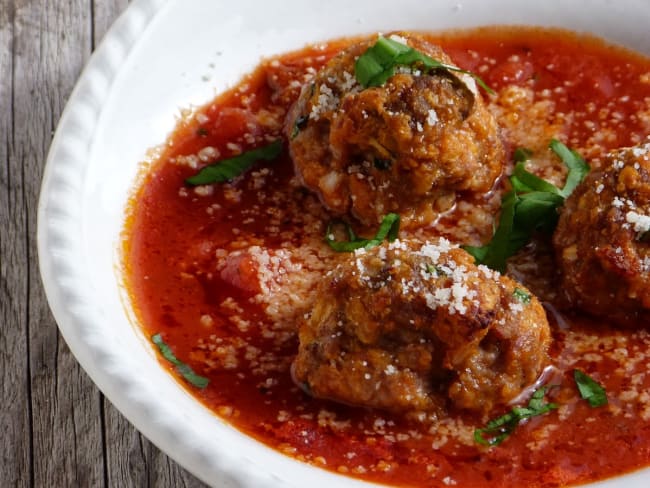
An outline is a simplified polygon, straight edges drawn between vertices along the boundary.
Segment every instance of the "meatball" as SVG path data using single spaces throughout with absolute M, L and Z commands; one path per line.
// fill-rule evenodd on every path
M 394 241 L 344 258 L 321 285 L 313 312 L 299 327 L 299 351 L 293 365 L 294 380 L 312 395 L 349 404 L 380 408 L 398 412 L 442 412 L 449 406 L 482 412 L 509 401 L 537 379 L 547 361 L 550 332 L 544 311 L 537 299 L 521 285 L 484 266 L 475 266 L 472 256 L 443 239 L 435 243 L 420 243 L 413 241 Z
M 643 145 L 616 150 L 607 155 L 601 170 L 591 172 L 567 200 L 561 212 L 558 225 L 554 234 L 553 242 L 561 276 L 562 292 L 570 305 L 595 316 L 607 318 L 620 325 L 632 325 L 648 321 L 650 317 L 650 140 Z
M 355 60 L 374 43 L 373 39 L 352 46 L 335 57 L 318 72 L 310 84 L 305 85 L 288 115 L 285 128 L 296 173 L 304 185 L 318 194 L 326 207 L 336 215 L 354 217 L 365 225 L 376 225 L 388 212 L 400 212 L 404 224 L 413 226 L 426 224 L 454 205 L 457 191 L 488 192 L 502 172 L 505 155 L 495 120 L 486 108 L 471 76 L 446 70 L 425 73 L 403 66 L 381 87 L 361 88 L 354 75 Z M 451 64 L 451 60 L 440 48 L 412 35 L 393 37 L 441 62 Z

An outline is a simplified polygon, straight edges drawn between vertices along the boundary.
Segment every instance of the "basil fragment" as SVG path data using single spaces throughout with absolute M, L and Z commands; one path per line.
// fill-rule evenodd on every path
M 507 258 L 517 252 L 528 240 L 529 236 L 524 230 L 517 227 L 515 223 L 516 210 L 521 201 L 521 199 L 514 190 L 503 196 L 499 223 L 490 243 L 480 247 L 468 246 L 462 247 L 474 257 L 478 264 L 483 264 L 502 273 L 505 269 L 505 263 Z
M 381 224 L 374 238 L 370 239 L 359 238 L 354 232 L 350 225 L 345 223 L 349 241 L 337 241 L 331 237 L 332 223 L 329 224 L 326 231 L 325 241 L 335 252 L 351 252 L 358 249 L 368 249 L 378 246 L 385 239 L 391 242 L 397 238 L 400 224 L 400 215 L 393 213 L 389 213 L 383 217 Z
M 242 174 L 257 162 L 261 160 L 271 161 L 277 158 L 282 151 L 282 140 L 279 139 L 270 144 L 256 149 L 250 150 L 232 158 L 225 159 L 213 164 L 207 166 L 202 169 L 195 175 L 185 180 L 186 184 L 194 186 L 215 183 L 227 182 Z
M 485 428 L 475 429 L 474 434 L 474 440 L 479 444 L 489 446 L 494 446 L 498 445 L 511 435 L 520 422 L 526 419 L 537 416 L 542 415 L 558 408 L 557 404 L 553 403 L 544 403 L 544 396 L 549 387 L 545 386 L 536 390 L 530 399 L 527 407 L 513 407 L 511 411 L 498 418 L 489 421 Z
M 434 274 L 438 277 L 445 276 L 449 276 L 449 273 L 444 269 L 442 267 L 430 264 L 426 264 L 426 272 L 432 275 Z
M 499 223 L 490 242 L 483 246 L 464 246 L 465 250 L 473 256 L 478 264 L 483 264 L 501 272 L 505 271 L 507 258 L 513 255 L 527 243 L 534 232 L 552 233 L 556 226 L 559 216 L 557 210 L 589 171 L 589 167 L 579 154 L 553 138 L 548 146 L 561 159 L 568 169 L 565 186 L 561 189 L 526 170 L 525 163 L 533 153 L 523 148 L 515 151 L 516 164 L 510 179 L 512 190 L 503 196 Z
M 529 304 L 531 300 L 531 295 L 525 291 L 519 288 L 515 288 L 513 292 L 513 296 L 519 301 L 524 304 Z
M 297 118 L 291 132 L 291 139 L 294 139 L 299 134 L 301 130 L 305 128 L 307 124 L 309 119 L 308 116 L 303 115 Z
M 357 80 L 364 88 L 382 86 L 395 72 L 395 68 L 399 66 L 413 67 L 426 72 L 431 72 L 437 70 L 443 70 L 462 73 L 471 76 L 487 93 L 494 93 L 481 78 L 470 72 L 452 65 L 446 64 L 432 58 L 406 45 L 391 39 L 379 36 L 376 42 L 365 51 L 355 62 L 355 76 Z
M 208 378 L 196 374 L 190 366 L 177 359 L 171 350 L 171 349 L 164 341 L 160 333 L 157 333 L 151 337 L 152 342 L 157 346 L 162 356 L 168 361 L 176 366 L 176 371 L 190 383 L 198 388 L 203 389 L 208 386 L 209 382 Z
M 524 162 L 528 160 L 532 157 L 533 153 L 533 151 L 527 148 L 522 147 L 520 148 L 515 149 L 513 157 L 515 162 Z
M 586 400 L 592 408 L 594 408 L 606 405 L 608 401 L 605 389 L 597 382 L 580 370 L 574 368 L 574 379 L 582 399 Z
M 589 165 L 585 161 L 576 151 L 569 148 L 556 139 L 552 139 L 549 145 L 551 149 L 563 162 L 569 170 L 564 188 L 559 192 L 565 199 L 569 196 L 588 173 L 590 169 Z

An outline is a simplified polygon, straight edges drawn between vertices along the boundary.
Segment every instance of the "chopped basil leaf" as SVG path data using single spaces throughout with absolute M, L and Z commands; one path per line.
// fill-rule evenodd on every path
M 462 73 L 471 76 L 487 93 L 494 93 L 477 75 L 452 65 L 443 63 L 401 43 L 380 35 L 375 44 L 369 47 L 357 60 L 355 64 L 355 75 L 357 80 L 364 88 L 382 86 L 395 72 L 397 66 L 414 67 L 423 71 L 429 72 L 437 70 L 443 70 Z
M 378 232 L 376 238 L 382 240 L 385 238 L 390 242 L 394 241 L 398 237 L 400 222 L 400 216 L 394 213 L 390 213 L 385 216 Z
M 206 128 L 202 127 L 199 127 L 197 130 L 197 135 L 201 136 L 202 137 L 206 137 L 209 133 L 209 132 Z
M 355 76 L 357 80 L 363 87 L 376 86 L 381 86 L 393 75 L 396 64 L 395 60 L 401 54 L 408 52 L 410 48 L 408 46 L 380 36 L 374 45 L 370 46 L 355 62 Z
M 297 118 L 293 127 L 291 135 L 291 139 L 294 139 L 300 132 L 306 126 L 309 119 L 308 116 L 303 115 Z
M 426 268 L 427 273 L 432 274 L 434 274 L 439 277 L 442 276 L 449 276 L 449 273 L 444 269 L 442 267 L 429 264 L 428 265 L 427 263 Z
M 519 288 L 515 288 L 513 292 L 513 296 L 522 303 L 525 304 L 529 304 L 531 300 L 531 295 L 525 291 Z
M 363 247 L 362 240 L 357 238 L 356 235 L 351 227 L 348 223 L 340 221 L 330 221 L 326 230 L 325 241 L 331 248 L 337 252 L 351 252 L 362 247 Z M 333 227 L 336 225 L 344 225 L 348 236 L 348 241 L 336 241 L 333 232 Z
M 269 161 L 277 158 L 282 151 L 283 146 L 282 142 L 279 138 L 271 144 L 245 152 L 237 156 L 223 160 L 205 167 L 197 174 L 185 180 L 186 183 L 193 186 L 215 183 L 219 183 L 229 181 L 242 174 L 258 161 L 263 160 Z
M 563 204 L 564 200 L 562 197 L 548 192 L 530 192 L 520 196 L 520 200 L 517 206 L 515 216 L 515 226 L 524 233 L 526 237 L 520 248 L 528 241 L 532 233 L 539 230 L 550 234 L 555 229 L 559 216 L 557 209 Z
M 545 386 L 535 391 L 528 403 L 527 407 L 515 407 L 509 412 L 500 417 L 489 421 L 485 427 L 474 431 L 474 439 L 478 444 L 490 446 L 494 446 L 498 445 L 506 439 L 513 432 L 520 422 L 526 419 L 537 416 L 542 415 L 558 408 L 555 403 L 545 403 L 544 398 L 545 394 L 549 387 Z
M 477 263 L 484 264 L 489 267 L 497 270 L 501 272 L 505 270 L 505 262 L 507 258 L 516 252 L 525 245 L 529 237 L 527 233 L 515 226 L 515 219 L 516 209 L 521 200 L 514 190 L 506 194 L 503 199 L 500 217 L 498 226 L 489 244 L 480 247 L 468 246 L 464 246 L 464 249 L 472 255 L 476 259 Z
M 349 239 L 347 242 L 334 240 L 331 234 L 332 227 L 332 223 L 329 224 L 326 231 L 325 241 L 335 252 L 350 252 L 361 248 L 368 249 L 380 245 L 385 238 L 390 242 L 394 241 L 397 237 L 399 231 L 400 219 L 399 215 L 394 213 L 389 213 L 384 217 L 374 238 L 370 239 L 358 238 L 348 223 L 345 224 Z
M 604 389 L 601 385 L 586 374 L 578 369 L 574 369 L 574 378 L 582 399 L 586 400 L 592 408 L 603 406 L 607 404 L 608 402 L 606 393 Z
M 520 147 L 522 148 L 517 148 L 514 153 L 514 161 L 517 162 L 524 162 L 528 160 L 532 157 L 533 153 L 533 151 L 527 148 L 526 148 Z
M 450 276 L 450 272 L 439 266 L 437 266 L 436 265 L 435 270 L 438 276 Z
M 562 160 L 569 170 L 564 188 L 560 189 L 526 170 L 525 163 L 531 155 L 528 149 L 515 150 L 516 165 L 510 179 L 513 189 L 503 196 L 499 222 L 491 241 L 486 245 L 478 247 L 464 246 L 465 250 L 474 256 L 477 263 L 484 264 L 501 272 L 505 271 L 507 258 L 513 255 L 529 241 L 533 233 L 537 231 L 552 233 L 560 216 L 557 210 L 589 171 L 589 167 L 577 153 L 556 140 L 551 140 L 550 147 Z
M 511 179 L 512 184 L 514 189 L 519 192 L 529 192 L 533 191 L 546 192 L 560 195 L 560 191 L 556 186 L 529 172 L 525 168 L 525 162 L 518 162 L 515 166 Z
M 168 345 L 164 342 L 160 333 L 151 336 L 152 342 L 157 346 L 162 356 L 168 361 L 176 366 L 176 370 L 180 374 L 191 384 L 201 389 L 205 388 L 209 383 L 209 379 L 198 375 L 192 370 L 190 366 L 177 359 Z
M 569 148 L 558 140 L 552 139 L 549 145 L 550 149 L 562 160 L 569 170 L 564 188 L 562 189 L 560 193 L 564 198 L 568 197 L 589 172 L 590 168 L 583 158 L 575 151 Z

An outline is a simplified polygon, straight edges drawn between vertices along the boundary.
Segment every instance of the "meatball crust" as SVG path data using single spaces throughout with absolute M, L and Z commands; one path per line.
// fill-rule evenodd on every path
M 483 266 L 476 266 L 468 253 L 442 239 L 436 243 L 420 243 L 413 241 L 398 241 L 343 257 L 326 281 L 322 283 L 314 309 L 299 329 L 300 347 L 293 366 L 294 379 L 313 395 L 349 404 L 380 408 L 398 412 L 442 412 L 450 405 L 464 409 L 487 412 L 495 405 L 506 403 L 537 379 L 547 361 L 550 332 L 544 311 L 539 302 L 522 285 Z
M 562 281 L 562 291 L 569 304 L 597 317 L 605 317 L 622 326 L 646 323 L 650 317 L 650 140 L 639 146 L 616 150 L 607 155 L 601 170 L 591 172 L 567 200 L 562 210 L 553 241 Z
M 375 225 L 389 212 L 400 212 L 405 224 L 414 226 L 428 223 L 453 206 L 458 191 L 482 193 L 489 191 L 503 170 L 505 155 L 495 120 L 486 108 L 473 80 L 469 75 L 443 70 L 427 74 L 402 66 L 383 86 L 362 88 L 354 77 L 355 61 L 376 41 L 372 39 L 352 46 L 335 57 L 304 88 L 288 115 L 285 128 L 296 173 L 306 187 L 317 193 L 324 204 L 336 215 L 354 217 L 365 225 Z M 441 49 L 416 36 L 403 34 L 397 39 L 404 40 L 411 47 L 447 64 L 453 63 Z

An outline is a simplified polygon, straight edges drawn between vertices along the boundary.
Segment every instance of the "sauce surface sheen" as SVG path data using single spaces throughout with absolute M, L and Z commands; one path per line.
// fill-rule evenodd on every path
M 297 351 L 296 320 L 308 311 L 313 292 L 334 254 L 322 241 L 330 217 L 317 199 L 297 184 L 286 148 L 278 161 L 260 164 L 229 184 L 189 187 L 183 181 L 204 165 L 281 138 L 283 118 L 303 83 L 350 39 L 310 47 L 265 61 L 236 87 L 181 121 L 143 180 L 132 201 L 125 232 L 125 265 L 130 294 L 147 338 L 159 332 L 177 357 L 211 382 L 203 391 L 186 385 L 199 400 L 247 434 L 288 455 L 336 472 L 383 483 L 410 486 L 558 486 L 606 478 L 650 464 L 650 337 L 644 329 L 619 330 L 586 317 L 558 315 L 552 305 L 556 292 L 549 274 L 554 266 L 543 244 L 528 247 L 509 271 L 528 285 L 545 302 L 553 332 L 551 383 L 559 385 L 548 394 L 560 409 L 524 423 L 500 446 L 487 449 L 475 444 L 472 433 L 488 420 L 457 412 L 446 418 L 409 422 L 397 416 L 309 398 L 291 381 L 290 364 Z M 526 29 L 491 28 L 425 36 L 443 47 L 458 65 L 479 75 L 497 93 L 485 100 L 500 124 L 508 151 L 524 146 L 536 152 L 529 169 L 557 184 L 563 181 L 564 170 L 546 149 L 549 140 L 556 136 L 581 153 L 595 168 L 607 150 L 638 143 L 650 132 L 650 61 L 593 39 L 557 31 Z M 460 202 L 434 225 L 408 234 L 423 239 L 440 235 L 475 246 L 489 239 L 504 185 L 483 199 Z M 571 375 L 579 367 L 606 387 L 610 404 L 594 409 L 580 399 Z

